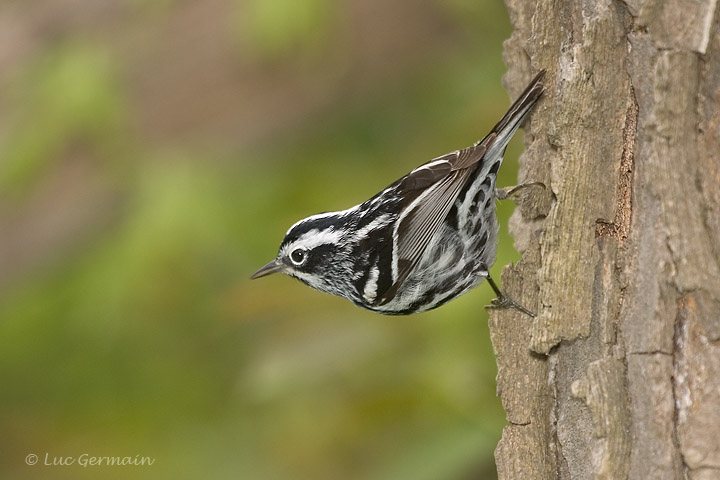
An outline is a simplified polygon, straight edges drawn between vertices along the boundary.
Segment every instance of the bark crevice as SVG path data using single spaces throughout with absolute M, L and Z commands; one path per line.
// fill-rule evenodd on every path
M 612 236 L 623 242 L 628 238 L 631 226 L 632 210 L 632 193 L 634 166 L 634 155 L 637 130 L 638 106 L 634 90 L 631 84 L 629 93 L 628 105 L 623 132 L 623 148 L 618 183 L 617 201 L 614 220 L 610 221 L 600 219 L 596 221 L 595 237 L 606 236 Z

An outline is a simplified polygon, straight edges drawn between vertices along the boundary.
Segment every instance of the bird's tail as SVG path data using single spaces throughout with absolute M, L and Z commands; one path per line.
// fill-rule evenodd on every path
M 493 152 L 501 155 L 515 132 L 522 123 L 544 91 L 544 86 L 543 81 L 546 71 L 544 69 L 539 72 L 505 114 L 486 137 L 477 144 L 481 144 L 485 142 L 489 143 L 488 148 L 488 154 L 494 157 Z

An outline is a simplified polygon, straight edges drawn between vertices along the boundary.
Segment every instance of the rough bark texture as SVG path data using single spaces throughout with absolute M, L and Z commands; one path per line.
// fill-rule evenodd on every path
M 526 128 L 527 150 L 521 160 L 521 181 L 543 181 L 549 188 L 544 192 L 529 188 L 510 224 L 523 260 L 502 273 L 507 292 L 539 315 L 533 319 L 510 309 L 491 311 L 491 333 L 498 364 L 498 389 L 509 421 L 495 455 L 500 479 L 560 478 L 565 479 L 720 479 L 720 17 L 717 0 L 506 0 L 515 31 L 504 47 L 509 71 L 504 81 L 515 96 L 536 71 L 547 68 L 546 93 Z

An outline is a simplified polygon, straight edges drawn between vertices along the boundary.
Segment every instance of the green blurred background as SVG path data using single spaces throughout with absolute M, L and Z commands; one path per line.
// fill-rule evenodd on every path
M 249 282 L 249 274 L 273 257 L 287 227 L 303 216 L 358 204 L 419 164 L 481 138 L 510 105 L 502 84 L 501 45 L 511 32 L 504 4 L 488 0 L 192 0 L 36 0 L 0 2 L 0 479 L 179 478 L 426 480 L 495 478 L 492 453 L 506 419 L 494 392 L 496 371 L 484 307 L 493 296 L 487 285 L 435 311 L 408 317 L 383 317 L 280 276 Z M 42 466 L 45 457 L 146 456 L 157 459 L 151 467 Z M 494 274 L 517 257 L 505 232 L 512 202 L 499 205 L 503 235 Z M 520 140 L 512 142 L 498 184 L 513 185 Z M 27 467 L 25 457 L 34 452 L 41 464 Z

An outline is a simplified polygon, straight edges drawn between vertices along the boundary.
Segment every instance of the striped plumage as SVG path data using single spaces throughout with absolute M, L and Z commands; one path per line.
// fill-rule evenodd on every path
M 254 274 L 255 278 L 280 271 L 299 279 L 313 288 L 346 298 L 363 307 L 384 314 L 411 314 L 435 308 L 464 293 L 487 278 L 505 304 L 523 309 L 503 295 L 492 282 L 488 272 L 496 256 L 498 226 L 495 211 L 495 180 L 508 142 L 543 92 L 542 80 L 545 72 L 541 71 L 488 135 L 473 146 L 441 156 L 417 168 L 363 203 L 343 211 L 317 214 L 299 221 L 288 230 L 276 258 Z

